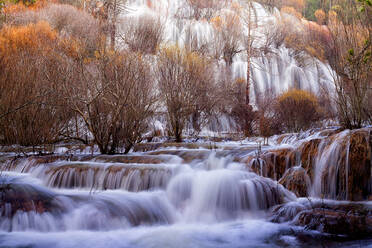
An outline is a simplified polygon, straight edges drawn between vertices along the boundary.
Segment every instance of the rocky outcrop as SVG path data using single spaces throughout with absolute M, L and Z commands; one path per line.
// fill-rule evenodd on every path
M 336 210 L 324 208 L 318 208 L 311 210 L 302 212 L 298 217 L 297 221 L 298 225 L 304 226 L 308 229 L 316 230 L 322 232 L 339 235 L 341 234 L 346 235 L 357 238 L 371 237 L 372 233 L 372 212 L 370 211 L 366 212 L 341 210 Z
M 277 180 L 286 187 L 294 192 L 299 196 L 310 196 L 330 199 L 360 201 L 372 199 L 372 173 L 371 163 L 372 153 L 371 149 L 372 145 L 372 128 L 365 128 L 354 130 L 345 130 L 341 132 L 338 130 L 327 130 L 319 132 L 314 138 L 297 141 L 295 148 L 282 148 L 265 151 L 257 158 L 253 157 L 247 160 L 250 168 L 259 175 Z M 294 170 L 292 167 L 303 168 Z M 288 138 L 288 135 L 277 138 L 285 137 Z
M 322 139 L 313 139 L 303 143 L 296 149 L 297 151 L 300 156 L 301 165 L 305 170 L 311 181 L 314 177 L 314 168 L 315 160 L 318 154 L 318 149 Z
M 250 169 L 257 174 L 262 175 L 260 176 L 268 177 L 272 179 L 277 180 L 281 178 L 287 170 L 295 165 L 295 154 L 293 149 L 289 148 L 282 148 L 280 149 L 270 150 L 265 152 L 256 158 L 252 158 L 247 160 Z
M 371 176 L 372 170 L 372 134 L 371 136 L 372 129 L 366 129 L 364 130 L 357 131 L 351 134 L 349 152 L 346 156 L 348 155 L 349 163 L 348 176 L 347 188 L 348 190 L 348 200 L 352 200 L 356 201 L 363 200 L 372 200 L 372 174 Z
M 287 170 L 285 174 L 279 181 L 279 183 L 286 187 L 289 190 L 296 194 L 297 197 L 307 197 L 311 186 L 311 182 L 309 177 L 304 169 L 300 167 L 295 167 Z
M 53 202 L 54 196 L 51 192 L 43 191 L 35 187 L 26 184 L 10 183 L 2 183 L 0 186 L 0 216 L 6 216 L 10 217 L 14 215 L 17 211 L 23 211 L 25 212 L 34 211 L 38 213 L 43 213 L 50 210 L 55 207 L 55 203 Z
M 340 202 L 315 199 L 308 199 L 302 198 L 297 201 L 277 206 L 272 210 L 272 214 L 271 221 L 276 222 L 287 222 L 289 221 L 293 224 L 303 226 L 307 229 L 316 230 L 325 233 L 340 235 L 345 235 L 351 238 L 362 238 L 371 237 L 372 233 L 372 206 L 368 203 Z
M 314 187 L 320 187 L 314 196 L 330 198 L 333 199 L 358 201 L 370 199 L 372 194 L 372 177 L 371 173 L 372 169 L 371 159 L 372 155 L 371 149 L 372 145 L 371 129 L 357 129 L 359 130 L 347 131 L 331 136 L 321 148 L 319 146 L 314 171 L 318 171 L 316 176 L 321 179 L 320 186 L 315 185 L 317 181 L 313 179 Z

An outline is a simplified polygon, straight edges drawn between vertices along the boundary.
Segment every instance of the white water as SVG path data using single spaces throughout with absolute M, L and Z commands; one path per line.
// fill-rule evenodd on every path
M 125 156 L 85 156 L 81 154 L 74 156 L 58 156 L 58 161 L 48 158 L 20 158 L 10 163 L 2 164 L 2 169 L 6 168 L 9 172 L 2 172 L 0 185 L 10 185 L 10 189 L 0 195 L 4 201 L 0 205 L 0 247 L 184 247 L 279 247 L 284 246 L 297 247 L 305 244 L 296 237 L 297 232 L 313 235 L 320 235 L 288 223 L 278 224 L 269 222 L 267 218 L 270 208 L 284 203 L 278 214 L 282 220 L 292 220 L 301 211 L 308 207 L 277 182 L 250 172 L 247 165 L 238 161 L 253 152 L 246 145 L 230 142 L 219 144 L 221 148 L 214 151 L 203 149 L 168 148 Z M 91 189 L 88 182 L 98 180 L 101 184 L 106 178 L 107 184 L 119 187 L 106 188 L 101 185 Z M 119 168 L 116 175 L 106 177 L 108 168 Z M 101 172 L 95 174 L 83 174 L 87 167 Z M 170 171 L 163 185 L 159 183 L 164 171 Z M 132 169 L 136 176 L 123 176 L 123 171 Z M 69 168 L 61 171 L 58 178 L 47 171 L 58 171 L 62 168 Z M 132 183 L 154 187 L 125 187 Z M 122 163 L 135 158 L 143 163 Z M 159 164 L 151 164 L 156 157 L 163 158 L 158 160 Z M 65 178 L 75 178 L 73 184 Z M 165 158 L 169 159 L 169 164 L 161 160 Z M 155 172 L 146 174 L 147 168 Z
M 287 134 L 279 136 L 275 136 L 271 138 L 270 143 L 275 147 L 268 150 L 273 151 L 280 149 L 291 148 L 287 155 L 287 160 L 294 152 L 296 155 L 296 160 L 293 166 L 302 167 L 300 157 L 302 157 L 301 152 L 302 145 L 306 144 L 307 142 L 318 141 L 319 144 L 312 148 L 315 150 L 310 151 L 308 160 L 312 162 L 312 167 L 308 174 L 312 173 L 312 180 L 309 184 L 309 195 L 312 197 L 329 199 L 348 200 L 352 199 L 351 194 L 353 193 L 350 187 L 350 178 L 353 177 L 352 180 L 353 183 L 357 182 L 367 188 L 367 195 L 363 199 L 368 201 L 368 194 L 371 195 L 372 183 L 372 173 L 368 172 L 369 169 L 358 173 L 367 173 L 366 178 L 370 175 L 370 179 L 364 179 L 365 181 L 361 182 L 357 175 L 351 174 L 352 166 L 358 166 L 356 159 L 351 166 L 350 161 L 351 152 L 361 153 L 365 149 L 370 152 L 365 155 L 367 160 L 371 150 L 371 146 L 369 143 L 370 131 L 368 128 L 353 130 L 336 131 L 336 129 L 331 129 L 318 131 L 310 130 L 304 133 L 292 134 Z M 262 167 L 265 168 L 265 161 L 261 161 Z M 364 165 L 365 161 L 360 161 L 361 165 Z M 355 146 L 352 152 L 351 145 Z M 266 176 L 264 172 L 260 174 Z M 352 141 L 352 136 L 355 139 Z M 252 163 L 256 160 L 252 160 Z
M 283 46 L 277 48 L 273 45 L 270 45 L 271 52 L 267 54 L 262 53 L 260 57 L 253 58 L 252 67 L 251 97 L 254 102 L 257 98 L 270 91 L 277 94 L 294 87 L 309 90 L 319 94 L 322 87 L 324 87 L 329 90 L 332 88 L 332 76 L 328 66 L 325 64 L 315 60 L 307 59 L 303 62 L 296 61 L 293 51 Z M 131 0 L 129 6 L 130 14 L 122 18 L 126 21 L 134 21 L 129 18 L 135 18 L 142 15 L 151 15 L 156 16 L 162 20 L 164 24 L 164 40 L 163 45 L 167 44 L 177 44 L 181 46 L 187 45 L 186 33 L 191 29 L 191 36 L 197 40 L 197 48 L 206 43 L 212 46 L 215 41 L 215 30 L 212 24 L 205 19 L 197 20 L 185 17 L 192 17 L 192 12 L 189 8 L 186 0 L 161 0 L 157 1 Z M 275 27 L 276 18 L 274 17 L 278 12 L 271 13 L 258 4 L 254 4 L 255 14 L 250 17 L 255 24 L 253 32 L 255 39 L 254 46 L 258 47 L 266 43 L 266 33 Z M 243 51 L 233 58 L 233 64 L 231 65 L 232 79 L 247 78 L 247 58 Z M 244 12 L 239 14 L 234 8 L 234 4 L 229 3 L 220 11 L 216 11 L 213 16 L 224 16 L 225 13 L 234 13 L 240 16 L 245 16 Z M 246 36 L 248 32 L 241 19 L 243 36 Z M 179 17 L 182 11 L 186 13 L 183 19 Z M 222 58 L 218 63 L 224 65 Z M 151 8 L 146 4 L 151 1 Z M 245 7 L 242 1 L 237 2 Z
M 289 225 L 268 223 L 264 220 L 265 212 L 269 207 L 296 199 L 294 195 L 275 182 L 247 171 L 244 165 L 223 158 L 219 158 L 213 153 L 205 159 L 191 163 L 167 164 L 163 163 L 158 165 L 137 164 L 136 167 L 156 167 L 160 171 L 167 167 L 174 171 L 165 188 L 155 190 L 147 189 L 133 193 L 121 189 L 109 190 L 95 189 L 91 191 L 77 187 L 73 189 L 57 189 L 35 171 L 47 171 L 47 167 L 54 168 L 61 164 L 75 165 L 73 162 L 63 161 L 47 163 L 39 163 L 32 159 L 21 159 L 13 166 L 8 164 L 6 169 L 18 171 L 27 168 L 28 173 L 2 172 L 2 185 L 9 185 L 13 190 L 5 191 L 5 201 L 0 208 L 0 247 L 34 246 L 41 247 L 183 247 L 216 247 L 238 247 L 247 242 L 253 247 L 257 245 L 270 247 L 274 242 L 267 239 L 280 233 L 289 231 Z M 93 168 L 97 166 L 122 166 L 122 163 L 106 162 L 97 163 L 94 158 L 70 168 L 69 175 L 81 173 L 79 167 L 85 167 L 90 163 Z M 149 174 L 150 181 L 156 178 L 158 174 Z M 285 242 L 296 243 L 294 236 Z M 138 183 L 143 182 L 144 177 L 136 177 Z M 122 181 L 131 181 L 130 177 L 123 177 Z M 63 181 L 63 177 L 54 178 L 61 181 L 58 185 Z M 255 235 L 250 234 L 252 230 L 258 231 Z M 34 176 L 41 177 L 37 180 Z M 189 149 L 190 154 L 194 151 Z
M 306 56 L 298 61 L 294 52 L 283 45 L 277 46 L 271 43 L 268 47 L 269 53 L 263 52 L 257 56 L 251 58 L 250 96 L 251 104 L 255 105 L 260 98 L 265 96 L 269 93 L 275 96 L 292 88 L 297 88 L 311 91 L 317 94 L 333 91 L 333 81 L 331 71 L 328 65 Z M 207 47 L 207 56 L 215 57 L 215 52 L 221 52 L 222 48 L 213 48 L 216 44 L 217 31 L 211 22 L 203 18 L 197 20 L 193 19 L 193 13 L 186 0 L 129 0 L 128 13 L 121 16 L 122 23 L 118 32 L 128 23 L 136 22 L 138 17 L 149 15 L 161 20 L 164 25 L 164 40 L 161 46 L 166 46 L 176 44 L 182 47 L 188 47 L 192 38 L 194 48 Z M 272 13 L 254 2 L 254 13 L 250 17 L 253 23 L 252 37 L 254 37 L 254 47 L 261 47 L 267 43 L 267 34 L 275 29 L 278 13 L 277 9 Z M 221 56 L 215 63 L 215 76 L 217 81 L 224 78 L 232 83 L 239 79 L 247 79 L 247 71 L 248 59 L 242 43 L 240 41 L 239 53 L 234 56 L 231 66 L 227 65 Z M 237 3 L 246 8 L 244 1 L 226 1 L 226 5 L 220 10 L 216 10 L 212 17 L 223 16 L 233 13 L 240 17 L 242 39 L 247 38 L 248 30 L 242 19 L 248 15 L 243 11 L 239 12 L 236 7 Z M 231 132 L 236 130 L 236 123 L 222 115 L 218 119 L 202 130 L 201 134 L 210 136 L 214 132 Z M 293 19 L 293 25 L 300 25 L 300 21 Z

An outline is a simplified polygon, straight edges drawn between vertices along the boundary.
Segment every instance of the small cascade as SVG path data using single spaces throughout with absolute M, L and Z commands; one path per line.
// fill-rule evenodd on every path
M 372 193 L 372 158 L 372 144 L 370 144 L 370 128 L 364 128 L 364 129 L 340 131 L 336 129 L 332 129 L 319 131 L 309 131 L 305 133 L 293 134 L 289 134 L 273 137 L 274 143 L 280 143 L 279 147 L 291 144 L 293 152 L 283 153 L 284 157 L 292 161 L 291 163 L 295 170 L 289 170 L 287 165 L 285 170 L 286 174 L 279 181 L 285 184 L 291 191 L 301 191 L 300 196 L 309 196 L 321 198 L 358 201 L 371 199 Z M 305 187 L 300 186 L 299 180 L 310 181 L 310 184 L 306 183 Z M 263 154 L 275 153 L 279 148 L 273 148 Z M 251 166 L 257 174 L 256 163 L 254 160 Z M 267 165 L 270 160 L 266 158 L 264 168 L 269 167 Z M 264 175 L 265 176 L 273 178 L 272 174 Z M 304 194 L 307 190 L 310 194 Z
M 319 145 L 314 164 L 314 172 L 311 196 L 316 197 L 323 197 L 331 199 L 352 200 L 362 200 L 371 198 L 372 172 L 371 173 L 372 164 L 371 158 L 372 148 L 369 142 L 370 137 L 370 133 L 368 129 L 361 129 L 352 131 L 346 130 L 322 140 Z
M 160 192 L 154 193 L 132 193 L 115 191 L 97 192 L 72 191 L 52 192 L 41 186 L 31 183 L 22 181 L 12 175 L 12 179 L 4 184 L 7 188 L 3 191 L 3 200 L 0 206 L 0 230 L 7 231 L 23 231 L 27 230 L 42 231 L 90 230 L 110 230 L 118 228 L 129 227 L 144 224 L 169 224 L 174 222 L 176 218 L 174 210 L 167 200 L 164 193 Z
M 327 198 L 336 199 L 337 195 L 336 189 L 337 179 L 336 177 L 339 171 L 339 167 L 341 163 L 345 163 L 344 158 L 341 153 L 349 150 L 349 147 L 345 147 L 344 139 L 346 138 L 350 131 L 346 130 L 337 135 L 336 136 L 333 142 L 329 139 L 325 139 L 319 144 L 317 157 L 315 159 L 314 178 L 312 190 L 311 195 L 316 197 L 320 197 L 324 196 Z M 346 192 L 344 192 L 345 195 L 340 199 L 343 199 L 346 197 Z M 345 181 L 344 183 L 345 187 L 346 185 Z
M 292 146 L 288 147 L 289 146 L 283 146 L 281 147 L 273 148 L 262 152 L 262 154 L 252 154 L 248 155 L 247 161 L 248 167 L 254 172 L 264 177 L 268 177 L 274 180 L 278 180 L 284 175 L 287 170 L 296 165 L 296 160 L 298 160 L 298 157 L 294 150 Z
M 301 134 L 296 134 L 291 144 L 263 147 L 259 153 L 254 142 L 216 142 L 215 149 L 206 149 L 207 143 L 189 143 L 181 145 L 167 144 L 144 144 L 146 152 L 136 152 L 127 156 L 77 155 L 57 155 L 16 158 L 10 156 L 0 164 L 4 170 L 0 176 L 0 233 L 5 240 L 0 240 L 0 247 L 14 244 L 11 237 L 35 234 L 38 238 L 32 242 L 27 239 L 18 242 L 22 246 L 32 245 L 39 247 L 36 241 L 41 239 L 50 240 L 49 235 L 64 235 L 70 238 L 74 232 L 93 236 L 100 240 L 109 235 L 117 234 L 117 240 L 134 241 L 127 247 L 138 247 L 141 235 L 150 231 L 152 239 L 147 244 L 178 246 L 181 241 L 188 244 L 193 240 L 191 247 L 209 246 L 226 247 L 208 236 L 200 243 L 201 227 L 218 229 L 223 226 L 224 231 L 213 237 L 217 240 L 236 232 L 237 237 L 246 236 L 246 227 L 255 226 L 254 231 L 263 234 L 267 225 L 274 232 L 264 239 L 277 240 L 269 245 L 259 238 L 258 246 L 281 246 L 284 236 L 296 241 L 292 246 L 299 246 L 293 228 L 302 234 L 315 230 L 335 234 L 353 235 L 357 237 L 370 237 L 372 219 L 370 202 L 355 202 L 355 200 L 366 200 L 371 194 L 371 147 L 370 128 L 359 130 L 311 134 L 311 138 L 300 139 Z M 244 247 L 245 240 L 235 246 L 238 239 L 230 242 L 228 247 Z M 320 198 L 347 199 L 354 201 L 329 200 Z M 164 237 L 164 243 L 159 242 L 159 237 Z M 77 237 L 71 247 L 76 247 Z M 169 229 L 175 237 L 170 238 Z
M 260 177 L 253 173 L 238 170 L 219 169 L 210 171 L 192 171 L 185 173 L 181 173 L 172 179 L 167 189 L 167 193 L 172 203 L 180 208 L 188 220 L 198 220 L 202 219 L 208 221 L 221 220 L 235 218 L 242 216 L 248 211 L 256 212 L 260 210 L 264 210 L 280 203 L 295 199 L 295 196 L 281 186 L 269 179 Z
M 256 174 L 276 180 L 301 198 L 307 196 L 330 199 L 358 201 L 372 199 L 372 153 L 371 134 L 370 127 L 356 130 L 347 130 L 341 131 L 337 129 L 311 130 L 303 133 L 287 134 L 272 137 L 270 141 L 276 145 L 263 150 L 260 154 L 250 153 L 245 160 L 248 168 Z
M 38 160 L 26 158 L 13 164 L 9 163 L 3 167 L 7 170 L 30 174 L 43 180 L 44 184 L 50 187 L 70 189 L 76 188 L 100 190 L 113 189 L 122 189 L 134 192 L 155 189 L 165 188 L 173 174 L 173 169 L 178 165 L 174 164 L 164 164 L 160 165 L 154 164 L 136 164 L 110 163 L 91 161 L 80 162 L 60 161 L 49 163 L 38 163 Z

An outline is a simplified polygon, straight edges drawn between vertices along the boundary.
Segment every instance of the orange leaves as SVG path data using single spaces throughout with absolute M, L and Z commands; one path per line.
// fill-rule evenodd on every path
M 305 1 L 303 0 L 284 0 L 283 2 L 284 6 L 292 7 L 292 8 L 296 9 L 296 10 L 301 12 L 304 9 L 305 5 Z
M 85 55 L 84 46 L 79 40 L 72 38 L 63 38 L 58 44 L 59 47 L 61 51 L 69 57 L 75 59 L 77 59 Z M 87 57 L 89 56 L 84 56 Z
M 236 29 L 236 28 L 241 26 L 241 23 L 239 17 L 235 14 L 229 12 L 219 16 L 216 16 L 213 18 L 211 20 L 212 25 L 218 30 L 225 29 Z
M 24 2 L 20 2 L 16 4 L 9 4 L 5 7 L 3 11 L 6 15 L 18 13 L 23 12 L 27 10 L 37 10 L 43 8 L 49 3 L 57 2 L 54 0 L 48 0 L 50 1 L 44 0 L 38 0 L 36 1 L 31 1 L 23 3 Z
M 7 14 L 12 14 L 22 12 L 26 10 L 27 9 L 26 6 L 21 3 L 17 4 L 13 4 L 8 6 L 3 9 L 4 14 L 9 15 Z
M 302 12 L 305 7 L 305 1 L 303 0 L 283 0 L 283 6 L 281 9 L 282 12 L 295 16 L 299 19 L 303 18 L 302 17 Z
M 152 0 L 147 0 L 146 4 L 148 8 L 150 8 L 151 10 L 152 6 Z
M 222 20 L 221 16 L 216 16 L 212 18 L 211 21 L 212 25 L 217 29 L 221 29 L 223 21 Z
M 315 105 L 317 104 L 317 100 L 316 96 L 308 91 L 296 89 L 292 89 L 284 93 L 280 96 L 278 100 L 280 104 L 281 103 L 289 100 L 292 101 L 299 102 L 304 101 L 308 101 Z
M 57 33 L 50 27 L 48 23 L 44 22 L 40 22 L 36 24 L 30 24 L 26 26 L 14 27 L 9 26 L 5 26 L 0 32 L 0 55 L 2 56 L 6 55 L 11 56 L 19 51 L 27 49 L 30 52 L 48 52 L 50 48 L 55 42 L 57 38 Z
M 318 100 L 316 96 L 310 92 L 296 89 L 292 89 L 284 93 L 278 97 L 278 103 L 276 107 L 276 113 L 280 121 L 288 131 L 298 131 L 308 129 L 314 122 L 318 121 L 321 115 L 321 111 L 319 105 Z
M 320 24 L 320 25 L 324 24 L 324 23 L 326 19 L 326 15 L 324 11 L 320 9 L 319 9 L 317 10 L 316 10 L 314 14 L 317 20 L 318 24 Z
M 299 19 L 303 18 L 302 17 L 302 14 L 295 9 L 296 8 L 286 6 L 281 8 L 281 12 L 289 14 L 298 18 Z
M 189 71 L 193 71 L 193 73 L 197 73 L 197 69 L 204 68 L 208 63 L 205 58 L 201 57 L 197 53 L 193 52 L 189 52 L 177 46 L 170 46 L 162 49 L 160 53 L 162 58 L 168 60 L 170 64 L 171 63 L 173 64 L 177 64 Z

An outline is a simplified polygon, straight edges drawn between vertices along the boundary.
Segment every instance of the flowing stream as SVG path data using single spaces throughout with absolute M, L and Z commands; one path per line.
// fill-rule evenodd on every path
M 17 157 L 11 153 L 3 153 L 0 157 L 2 161 L 0 219 L 0 247 L 180 247 L 289 247 L 329 245 L 331 247 L 352 247 L 362 242 L 367 246 L 369 241 L 351 242 L 353 243 L 323 241 L 325 234 L 304 229 L 289 222 L 275 223 L 271 222 L 271 208 L 284 205 L 277 216 L 290 220 L 309 203 L 306 198 L 298 198 L 275 180 L 257 175 L 246 162 L 246 158 L 256 153 L 256 142 L 243 142 L 219 142 L 214 150 L 203 148 L 203 144 L 195 143 L 195 148 L 169 147 L 162 147 L 146 152 L 133 152 L 128 155 L 108 156 L 84 152 L 76 154 L 59 154 L 44 156 Z M 340 132 L 340 137 L 346 136 Z M 308 239 L 301 239 L 304 235 Z

